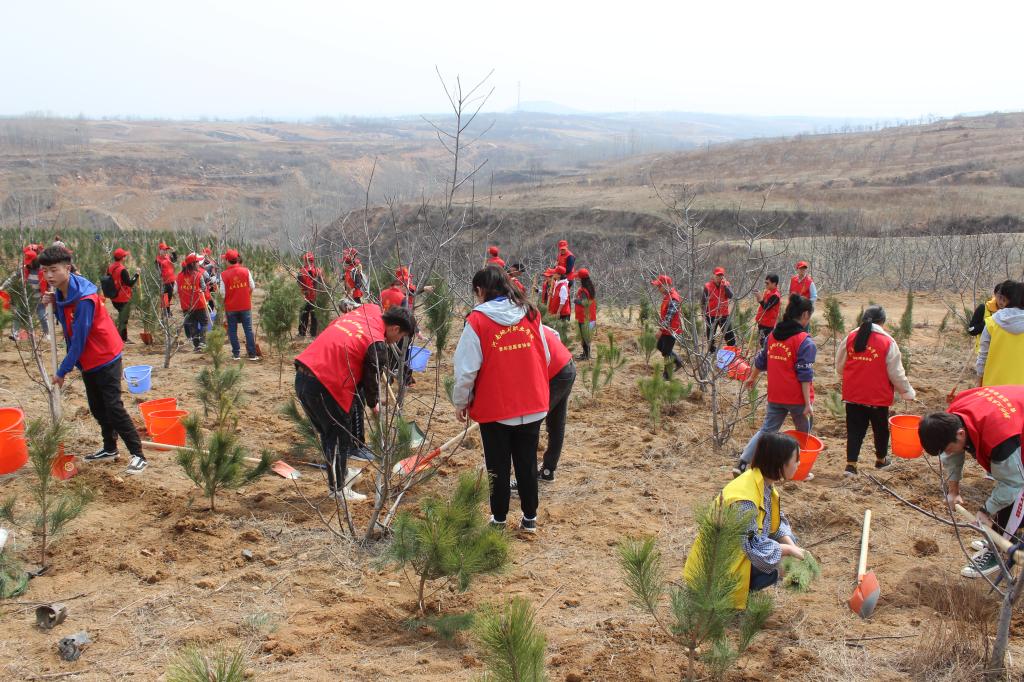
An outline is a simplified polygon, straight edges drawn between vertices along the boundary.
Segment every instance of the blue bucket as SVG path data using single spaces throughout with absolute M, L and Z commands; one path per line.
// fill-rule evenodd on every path
M 138 366 L 131 366 L 124 369 L 124 377 L 128 385 L 129 391 L 134 394 L 138 394 L 148 392 L 151 388 L 151 380 L 152 366 L 144 365 Z
M 416 346 L 411 346 L 409 350 L 409 366 L 412 371 L 421 372 L 425 372 L 431 353 L 430 349 Z

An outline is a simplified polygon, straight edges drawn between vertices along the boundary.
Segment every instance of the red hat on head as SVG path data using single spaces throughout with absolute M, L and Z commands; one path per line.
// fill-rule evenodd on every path
M 222 256 L 223 259 L 229 261 L 236 261 L 240 259 L 240 256 L 238 251 L 234 249 L 228 249 Z
M 162 240 L 159 244 L 158 248 L 161 250 L 168 250 L 170 247 L 163 241 Z
M 118 248 L 113 251 L 113 258 L 116 260 L 121 260 L 128 256 L 130 252 L 125 250 L 122 248 Z
M 558 242 L 558 247 L 561 248 L 568 248 L 568 241 L 563 239 Z
M 796 263 L 796 267 L 797 269 L 810 267 L 806 261 L 800 261 Z
M 194 253 L 190 253 L 190 254 L 186 256 L 183 262 L 185 266 L 192 264 L 197 263 L 199 260 L 198 256 Z
M 559 275 L 564 275 L 566 272 L 566 268 L 562 266 L 557 266 L 555 269 L 555 273 Z
M 211 255 L 212 253 L 211 249 L 208 247 L 204 247 L 203 250 L 203 254 L 206 255 Z
M 307 261 L 311 261 L 310 262 L 314 260 L 314 256 L 312 252 L 305 252 L 303 256 L 303 260 Z
M 671 286 L 673 282 L 671 277 L 667 275 L 661 274 L 663 275 L 658 275 L 655 279 L 651 281 L 651 285 L 660 285 Z
M 725 269 L 722 267 L 716 267 L 713 272 L 714 275 L 725 275 L 726 273 Z
M 551 268 L 547 268 L 544 272 L 544 276 L 546 277 L 550 277 L 556 274 L 555 270 Z
M 406 280 L 410 279 L 410 273 L 408 268 L 404 266 L 398 266 L 395 271 L 395 276 L 399 279 Z
M 499 248 L 496 246 L 490 246 L 487 251 L 490 256 L 494 256 L 495 257 L 499 255 Z
M 35 250 L 28 247 L 23 248 L 24 259 L 23 260 L 25 265 L 32 263 L 38 256 Z
M 584 268 L 580 268 L 576 273 L 579 278 L 589 278 L 590 273 L 588 269 Z

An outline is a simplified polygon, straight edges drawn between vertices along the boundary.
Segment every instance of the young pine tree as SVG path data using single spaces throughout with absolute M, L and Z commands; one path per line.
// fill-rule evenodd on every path
M 483 661 L 488 670 L 487 680 L 498 682 L 543 682 L 548 679 L 544 670 L 546 638 L 535 622 L 535 611 L 528 601 L 520 597 L 515 597 L 501 610 L 488 611 L 477 617 L 473 630 L 476 639 L 483 652 Z
M 646 326 L 656 321 L 654 318 L 654 310 L 652 305 L 647 296 L 642 296 L 640 300 L 638 315 L 638 320 L 642 326 Z
M 234 429 L 237 423 L 237 407 L 242 401 L 241 383 L 242 367 L 239 363 L 229 363 L 225 345 L 226 333 L 221 326 L 217 324 L 207 337 L 206 355 L 211 359 L 211 365 L 203 368 L 197 376 L 198 396 L 204 407 L 204 418 L 208 418 L 213 412 L 215 429 Z
M 35 512 L 24 525 L 15 512 L 15 497 L 6 498 L 0 506 L 0 519 L 5 519 L 14 525 L 30 529 L 40 539 L 40 567 L 46 567 L 47 548 L 53 539 L 62 533 L 69 522 L 78 517 L 93 498 L 93 492 L 85 487 L 59 483 L 54 475 L 54 465 L 60 454 L 60 444 L 67 435 L 67 428 L 60 422 L 48 425 L 39 418 L 30 422 L 25 434 L 28 445 L 30 466 L 34 476 L 30 484 L 31 496 L 36 506 Z
M 772 599 L 763 592 L 750 593 L 745 611 L 734 609 L 732 593 L 737 579 L 730 570 L 742 551 L 742 541 L 748 530 L 749 516 L 733 508 L 713 503 L 697 511 L 697 521 L 700 540 L 695 574 L 680 587 L 668 587 L 660 553 L 653 538 L 624 540 L 619 546 L 619 559 L 626 583 L 633 595 L 635 605 L 652 615 L 661 628 L 678 641 L 687 651 L 686 679 L 697 680 L 695 666 L 698 656 L 713 678 L 721 680 L 764 625 L 773 608 Z M 672 624 L 666 627 L 664 615 L 660 614 L 662 598 L 668 592 Z
M 481 509 L 489 494 L 488 482 L 483 472 L 462 474 L 450 498 L 429 497 L 420 504 L 420 515 L 415 515 L 407 509 L 397 513 L 392 527 L 393 539 L 385 554 L 385 560 L 401 568 L 410 566 L 418 579 L 417 602 L 420 613 L 425 612 L 424 592 L 427 581 L 445 578 L 453 580 L 463 592 L 468 588 L 474 575 L 496 571 L 508 563 L 510 556 L 509 542 L 506 536 L 488 523 Z
M 834 350 L 834 363 L 837 353 L 837 341 L 845 332 L 845 325 L 838 300 L 834 297 L 828 297 L 825 302 L 825 320 L 829 328 Z
M 435 342 L 437 358 L 436 357 L 437 366 L 440 367 L 441 358 L 446 348 L 450 335 L 450 331 L 454 310 L 454 301 L 451 295 L 447 280 L 436 274 L 430 282 L 435 288 L 426 295 L 426 325 Z
M 291 278 L 280 276 L 269 281 L 266 296 L 260 308 L 260 325 L 273 351 L 278 357 L 279 389 L 282 384 L 284 362 L 290 344 L 292 329 L 297 322 L 298 310 L 302 302 L 300 291 Z
M 245 668 L 245 660 L 242 651 L 236 651 L 231 653 L 220 651 L 211 657 L 199 648 L 193 645 L 182 651 L 168 668 L 165 679 L 169 682 L 241 682 L 246 679 Z
M 650 417 L 653 431 L 657 432 L 660 425 L 663 408 L 689 396 L 692 391 L 692 381 L 685 385 L 676 378 L 666 380 L 661 370 L 656 367 L 649 379 L 639 379 L 638 384 L 641 395 L 648 404 Z
M 645 323 L 639 336 L 638 344 L 644 355 L 646 366 L 650 366 L 651 359 L 657 347 L 657 335 L 654 329 L 649 325 Z
M 184 421 L 188 447 L 178 451 L 177 460 L 189 479 L 202 489 L 209 502 L 211 511 L 215 511 L 215 497 L 217 492 L 224 489 L 233 489 L 248 484 L 268 471 L 274 460 L 273 454 L 265 450 L 261 453 L 260 461 L 253 467 L 246 467 L 244 462 L 247 454 L 234 433 L 222 430 L 215 431 L 207 442 L 197 417 L 192 416 Z

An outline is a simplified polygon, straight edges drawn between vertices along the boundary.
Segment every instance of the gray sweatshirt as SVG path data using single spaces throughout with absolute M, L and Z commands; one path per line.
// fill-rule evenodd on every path
M 992 316 L 993 321 L 1004 330 L 1012 334 L 1017 335 L 1024 333 L 1024 310 L 1017 308 L 1003 308 L 995 312 Z M 978 378 L 983 376 L 991 341 L 991 335 L 986 325 L 981 335 L 978 356 L 976 364 L 976 371 Z
M 472 403 L 476 377 L 484 360 L 479 337 L 470 325 L 466 323 L 454 355 L 454 367 L 455 381 L 452 393 L 453 403 L 459 411 Z M 475 306 L 473 310 L 482 313 L 499 325 L 510 326 L 518 323 L 525 316 L 527 309 L 514 304 L 506 298 L 502 297 Z M 547 413 L 541 412 L 499 421 L 507 425 L 517 425 L 531 423 L 544 418 Z M 541 339 L 545 355 L 545 362 L 550 364 L 550 353 L 547 341 L 545 327 L 541 325 Z

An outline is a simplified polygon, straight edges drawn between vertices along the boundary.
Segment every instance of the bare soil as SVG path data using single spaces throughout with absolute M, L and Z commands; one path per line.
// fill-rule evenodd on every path
M 27 595 L 0 605 L 0 677 L 7 679 L 161 679 L 170 659 L 191 642 L 210 650 L 242 648 L 253 677 L 270 680 L 463 680 L 484 672 L 477 649 L 462 635 L 449 645 L 404 624 L 415 608 L 415 591 L 405 575 L 378 564 L 379 546 L 363 549 L 331 538 L 306 500 L 320 501 L 327 512 L 326 485 L 319 471 L 292 461 L 303 474 L 295 483 L 270 475 L 246 489 L 224 493 L 214 514 L 167 453 L 152 453 L 150 466 L 140 477 L 124 475 L 125 460 L 82 466 L 77 480 L 94 488 L 98 498 L 53 547 L 50 572 L 32 581 Z M 631 604 L 617 565 L 615 545 L 626 535 L 656 534 L 672 579 L 677 580 L 694 534 L 693 508 L 711 499 L 729 479 L 729 467 L 753 429 L 743 420 L 728 446 L 717 452 L 709 446 L 710 416 L 700 397 L 683 402 L 653 434 L 635 383 L 649 371 L 634 344 L 635 326 L 617 314 L 600 322 L 624 344 L 629 361 L 593 401 L 580 381 L 571 400 L 568 438 L 556 482 L 542 487 L 538 535 L 515 537 L 513 564 L 502 574 L 479 578 L 465 594 L 443 589 L 430 596 L 430 608 L 453 612 L 522 595 L 541 608 L 537 620 L 548 636 L 548 670 L 553 680 L 678 680 L 686 662 L 681 649 Z M 965 598 L 988 604 L 981 586 L 958 576 L 965 559 L 951 530 L 900 504 L 865 477 L 843 478 L 845 427 L 819 403 L 816 431 L 827 444 L 811 482 L 783 484 L 783 505 L 800 539 L 821 561 L 824 575 L 805 595 L 773 588 L 777 612 L 728 679 L 891 680 L 956 677 L 954 665 L 928 649 L 950 628 Z M 945 310 L 939 299 L 917 298 L 910 374 L 922 404 L 894 405 L 895 412 L 918 414 L 941 408 L 970 344 L 958 331 L 937 332 Z M 292 395 L 290 370 L 279 388 L 275 361 L 245 365 L 246 404 L 241 408 L 241 436 L 254 452 L 266 445 L 284 454 L 296 436 L 277 408 Z M 869 565 L 880 579 L 882 596 L 873 619 L 863 622 L 845 606 L 853 587 L 863 509 L 875 511 Z M 152 392 L 123 398 L 141 425 L 136 405 L 143 398 L 174 396 L 192 413 L 202 408 L 195 396 L 194 374 L 208 361 L 203 355 L 181 354 L 169 370 L 155 369 Z M 911 501 L 942 514 L 936 475 L 926 458 L 903 460 L 876 477 Z M 47 414 L 43 394 L 27 380 L 10 341 L 0 347 L 0 385 L 12 391 L 33 418 Z M 66 450 L 81 456 L 100 446 L 98 429 L 88 413 L 80 380 L 67 390 L 66 407 L 75 435 Z M 459 471 L 472 470 L 483 461 L 476 438 L 425 486 L 425 491 L 445 491 Z M 33 604 L 66 600 L 69 618 L 51 632 L 34 627 Z M 64 663 L 56 654 L 56 641 L 84 629 L 95 640 L 76 663 Z M 831 343 L 821 331 L 816 385 L 821 396 L 835 387 Z M 411 411 L 424 419 L 435 388 L 434 362 L 412 390 Z M 991 489 L 978 466 L 968 465 L 964 489 L 968 506 L 978 507 Z M 440 401 L 430 437 L 438 443 L 457 431 L 451 407 Z M 26 494 L 27 470 L 0 480 L 0 497 Z M 161 364 L 157 352 L 136 344 L 126 349 L 126 364 Z M 20 532 L 14 539 L 18 551 L 30 561 L 38 555 L 33 540 Z M 894 320 L 903 311 L 902 298 L 875 293 Z M 848 325 L 869 295 L 843 297 Z M 872 472 L 873 453 L 865 446 L 861 472 Z M 1010 648 L 1014 661 L 1024 660 L 1024 652 L 1016 642 Z M 356 519 L 365 525 L 368 504 L 361 504 Z

